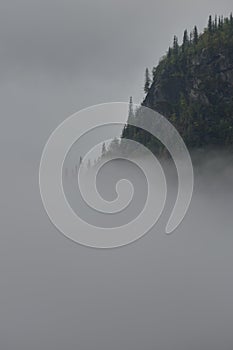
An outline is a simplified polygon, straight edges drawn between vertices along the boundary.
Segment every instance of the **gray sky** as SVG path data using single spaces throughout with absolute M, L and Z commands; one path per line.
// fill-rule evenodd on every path
M 232 0 L 224 0 L 220 2 L 216 0 L 203 1 L 167 0 L 162 1 L 150 0 L 141 1 L 123 0 L 114 1 L 110 0 L 91 1 L 71 0 L 64 1 L 58 0 L 10 0 L 0 2 L 0 36 L 1 50 L 0 71 L 1 77 L 0 88 L 2 121 L 7 128 L 2 135 L 2 140 L 7 138 L 15 131 L 20 142 L 26 142 L 25 133 L 37 131 L 36 136 L 29 140 L 29 144 L 37 143 L 41 146 L 57 124 L 71 114 L 84 107 L 104 102 L 115 101 L 127 101 L 132 94 L 135 102 L 141 102 L 143 95 L 144 70 L 146 66 L 152 68 L 167 49 L 176 33 L 181 39 L 184 28 L 191 29 L 196 23 L 201 30 L 206 24 L 209 13 L 228 15 L 232 9 Z

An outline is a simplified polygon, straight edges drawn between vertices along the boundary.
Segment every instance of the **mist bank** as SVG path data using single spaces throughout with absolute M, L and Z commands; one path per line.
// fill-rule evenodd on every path
M 189 209 L 183 221 L 172 235 L 167 236 L 164 230 L 177 190 L 174 165 L 165 162 L 164 171 L 168 180 L 169 193 L 171 200 L 159 222 L 144 236 L 132 244 L 117 249 L 105 250 L 86 248 L 69 240 L 53 226 L 43 208 L 40 197 L 38 183 L 38 168 L 39 162 L 32 157 L 22 155 L 21 159 L 13 158 L 9 161 L 8 173 L 3 173 L 2 212 L 0 244 L 0 300 L 1 306 L 0 331 L 0 340 L 5 349 L 29 350 L 33 349 L 68 350 L 79 349 L 114 350 L 124 349 L 135 350 L 158 348 L 162 350 L 197 350 L 231 350 L 232 346 L 233 305 L 232 301 L 233 289 L 232 271 L 233 261 L 232 249 L 233 243 L 232 222 L 233 193 L 232 156 L 223 152 L 212 152 L 196 156 L 198 166 L 194 160 L 194 193 Z M 145 200 L 146 186 L 139 183 L 143 178 L 137 170 L 125 162 L 121 167 L 118 162 L 107 168 L 98 179 L 98 187 L 105 198 L 113 198 L 115 192 L 114 181 L 119 175 L 133 177 L 136 191 L 136 203 Z M 75 163 L 75 158 L 67 163 L 68 175 L 64 181 L 70 189 L 67 195 L 79 209 L 76 195 L 77 179 L 73 171 Z M 136 213 L 130 213 L 129 220 Z M 87 215 L 84 208 L 82 214 Z

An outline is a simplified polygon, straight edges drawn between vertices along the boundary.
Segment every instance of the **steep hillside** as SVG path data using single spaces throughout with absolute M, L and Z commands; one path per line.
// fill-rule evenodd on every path
M 147 69 L 145 87 L 146 95 L 142 105 L 149 107 L 162 114 L 168 118 L 178 130 L 189 148 L 198 148 L 207 146 L 226 147 L 233 145 L 233 19 L 231 14 L 230 18 L 216 18 L 209 17 L 208 26 L 199 36 L 196 26 L 190 36 L 185 30 L 182 45 L 178 45 L 178 40 L 176 36 L 174 38 L 173 46 L 161 60 L 157 67 L 152 70 L 153 77 L 152 84 Z M 141 131 L 126 125 L 122 135 L 123 138 L 131 138 L 135 140 L 143 139 L 145 144 L 153 150 L 157 150 L 159 144 L 149 136 L 141 138 Z

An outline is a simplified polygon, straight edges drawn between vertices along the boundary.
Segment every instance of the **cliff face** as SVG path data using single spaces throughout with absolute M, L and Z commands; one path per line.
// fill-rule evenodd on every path
M 190 148 L 201 147 L 206 145 L 223 146 L 233 145 L 233 21 L 231 15 L 230 19 L 221 20 L 218 24 L 211 22 L 208 29 L 194 40 L 187 40 L 180 46 L 174 46 L 160 62 L 153 72 L 153 81 L 145 98 L 142 104 L 155 110 L 167 117 L 179 131 L 186 143 Z M 133 138 L 137 139 L 137 133 L 135 130 Z M 127 127 L 124 134 L 123 137 L 127 137 Z M 152 144 L 151 139 L 148 143 Z
M 179 104 L 182 94 L 188 104 L 196 103 L 204 106 L 217 105 L 220 103 L 231 104 L 233 97 L 233 49 L 221 47 L 213 52 L 209 48 L 204 48 L 187 62 L 187 60 L 183 60 L 180 67 L 173 65 L 167 65 L 157 74 L 143 103 L 144 105 L 159 111 L 168 117 L 172 113 L 179 112 Z

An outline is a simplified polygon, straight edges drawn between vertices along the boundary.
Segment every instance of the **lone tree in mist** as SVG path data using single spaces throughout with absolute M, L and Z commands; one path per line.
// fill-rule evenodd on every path
M 129 107 L 128 118 L 134 117 L 133 103 L 133 99 L 131 95 L 129 102 Z
M 102 156 L 103 158 L 106 154 L 106 148 L 105 141 L 102 145 Z
M 145 73 L 145 77 L 144 92 L 147 94 L 149 92 L 151 81 L 149 70 L 147 67 Z

